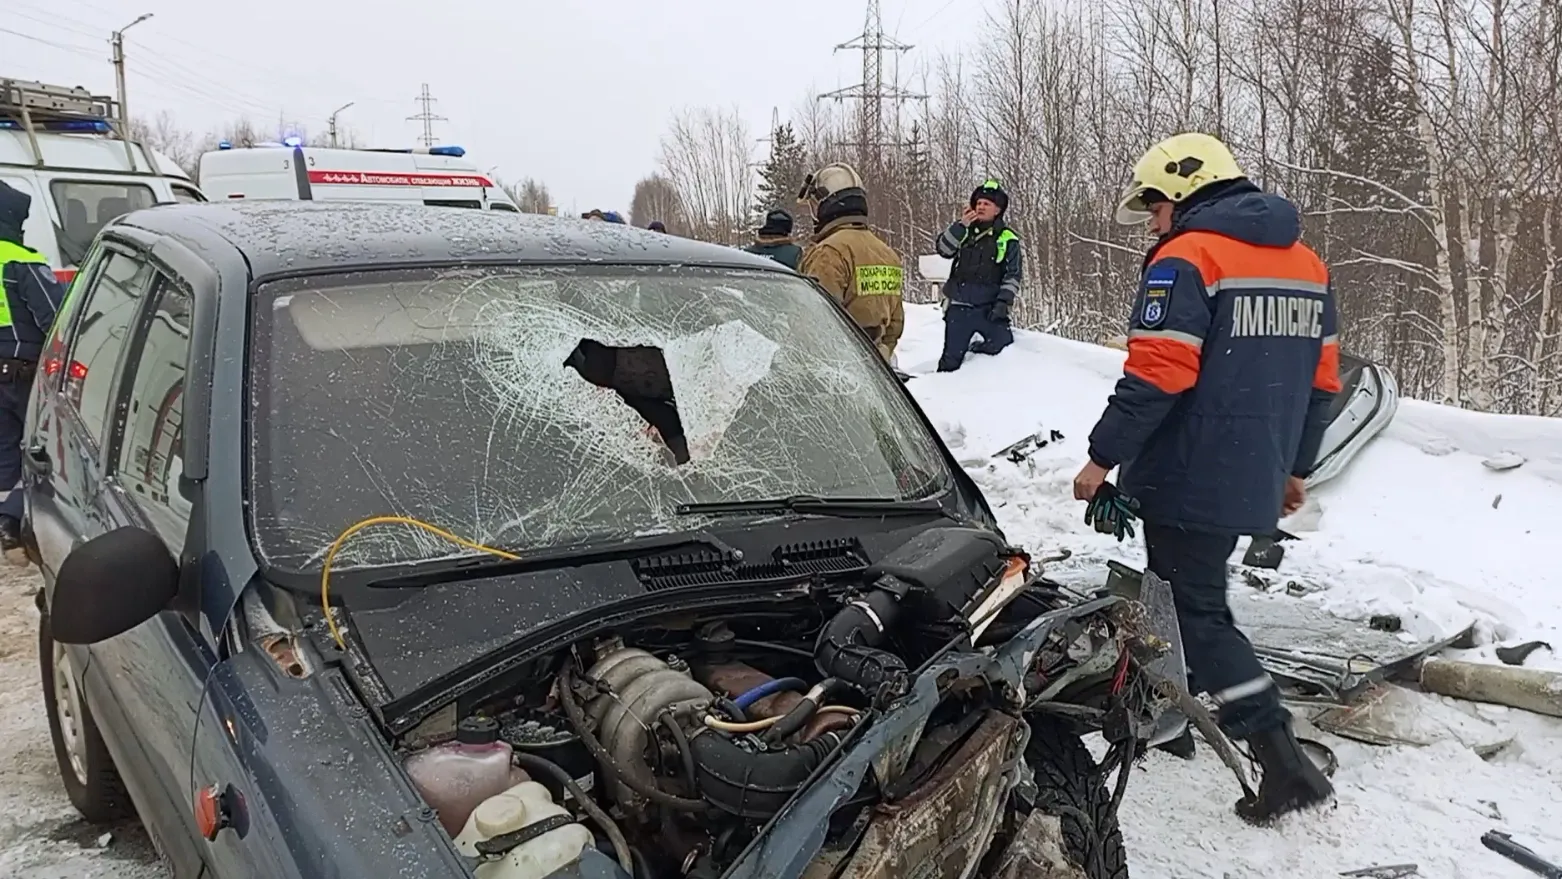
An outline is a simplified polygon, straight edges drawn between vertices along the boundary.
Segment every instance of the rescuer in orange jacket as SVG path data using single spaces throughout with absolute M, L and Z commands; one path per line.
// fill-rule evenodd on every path
M 1172 584 L 1192 685 L 1220 704 L 1219 722 L 1230 737 L 1247 742 L 1264 775 L 1255 799 L 1242 799 L 1236 811 L 1249 822 L 1265 824 L 1281 814 L 1321 803 L 1333 794 L 1330 784 L 1300 748 L 1276 688 L 1235 623 L 1226 598 L 1228 559 L 1241 535 L 1272 534 L 1281 515 L 1299 508 L 1305 496 L 1303 479 L 1317 455 L 1331 398 L 1340 389 L 1335 305 L 1325 264 L 1300 239 L 1300 218 L 1293 203 L 1262 191 L 1245 177 L 1225 144 L 1207 135 L 1187 132 L 1157 143 L 1139 161 L 1116 213 L 1119 224 L 1146 223 L 1158 239 L 1146 257 L 1128 334 L 1125 370 L 1089 440 L 1089 460 L 1074 481 L 1075 498 L 1100 503 L 1099 494 L 1132 498 L 1143 521 L 1149 569 Z M 1102 485 L 1113 467 L 1121 467 L 1118 489 Z

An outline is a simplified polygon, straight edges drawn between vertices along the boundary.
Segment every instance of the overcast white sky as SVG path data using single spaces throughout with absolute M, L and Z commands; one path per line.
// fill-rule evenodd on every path
M 785 118 L 811 87 L 823 92 L 855 84 L 861 79 L 861 54 L 832 49 L 862 31 L 866 0 L 521 0 L 477 2 L 334 0 L 242 3 L 232 7 L 209 0 L 4 0 L 0 28 L 0 75 L 113 91 L 108 35 L 145 12 L 155 16 L 126 32 L 129 109 L 137 117 L 168 109 L 188 128 L 201 132 L 243 114 L 259 122 L 285 116 L 319 132 L 334 108 L 356 102 L 338 118 L 375 146 L 414 146 L 421 127 L 405 118 L 420 111 L 414 100 L 424 81 L 438 100 L 435 135 L 442 143 L 463 145 L 474 162 L 512 180 L 531 175 L 548 184 L 562 210 L 626 209 L 634 182 L 652 169 L 666 119 L 679 106 L 737 105 L 758 138 L 778 105 Z M 902 79 L 909 79 L 919 62 L 968 42 L 984 17 L 975 0 L 882 0 L 885 31 L 916 47 L 901 62 Z

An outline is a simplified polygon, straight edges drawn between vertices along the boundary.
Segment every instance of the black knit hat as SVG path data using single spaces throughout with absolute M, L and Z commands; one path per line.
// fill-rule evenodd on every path
M 1009 196 L 1002 188 L 997 178 L 990 178 L 973 191 L 970 200 L 970 207 L 974 208 L 978 200 L 989 200 L 998 207 L 1000 214 L 1006 212 L 1009 204 Z
M 766 216 L 763 224 L 759 229 L 757 235 L 767 237 L 786 237 L 792 234 L 794 222 L 790 213 L 781 209 L 776 209 L 769 212 Z

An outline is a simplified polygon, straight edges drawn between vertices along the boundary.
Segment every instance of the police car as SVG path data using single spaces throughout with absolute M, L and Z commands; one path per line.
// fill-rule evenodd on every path
M 98 233 L 107 223 L 130 211 L 165 203 L 204 202 L 206 197 L 172 159 L 126 137 L 128 127 L 114 98 L 94 95 L 87 89 L 0 77 L 0 181 L 32 197 L 32 207 L 24 228 L 24 243 L 42 254 L 61 280 L 70 281 Z
M 226 143 L 200 157 L 199 174 L 203 186 L 214 200 L 285 200 L 393 203 L 519 212 L 517 206 L 492 179 L 465 158 L 465 150 L 460 146 L 442 145 L 418 149 L 347 149 L 306 147 L 300 138 L 290 137 L 281 142 L 238 149 Z

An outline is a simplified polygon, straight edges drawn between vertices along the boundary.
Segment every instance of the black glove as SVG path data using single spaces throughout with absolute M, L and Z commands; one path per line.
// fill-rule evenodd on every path
M 1010 303 L 1004 300 L 997 300 L 990 307 L 987 312 L 987 318 L 994 323 L 1007 324 L 1010 322 Z
M 1135 534 L 1132 522 L 1137 518 L 1139 507 L 1138 501 L 1122 493 L 1110 482 L 1103 482 L 1087 506 L 1084 521 L 1100 533 L 1114 535 L 1119 542 Z

